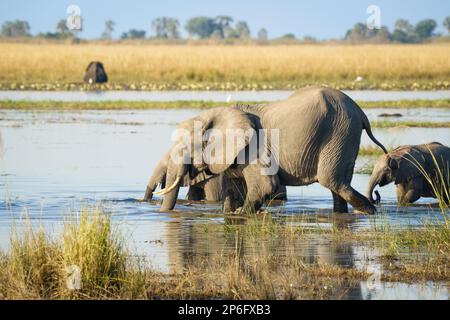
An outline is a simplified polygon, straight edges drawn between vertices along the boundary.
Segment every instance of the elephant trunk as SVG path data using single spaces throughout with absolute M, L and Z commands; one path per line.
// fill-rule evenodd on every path
M 184 179 L 188 173 L 189 166 L 187 165 L 189 158 L 185 158 L 183 162 L 177 164 L 170 160 L 169 163 L 165 181 L 165 188 L 155 194 L 164 196 L 162 205 L 160 211 L 171 211 L 175 206 L 179 191 L 180 187 L 184 184 Z
M 153 194 L 159 183 L 160 185 L 161 183 L 161 188 L 164 188 L 165 174 L 166 173 L 162 171 L 164 170 L 158 170 L 158 171 L 154 173 L 152 177 L 150 179 L 147 185 L 143 201 L 148 201 L 152 200 L 153 196 Z
M 147 185 L 145 193 L 143 200 L 144 201 L 148 202 L 148 201 L 152 200 L 153 196 L 153 193 L 156 187 L 156 185 L 153 189 L 150 185 Z
M 378 202 L 380 199 L 379 193 L 377 193 L 377 197 L 376 201 L 373 197 L 373 192 L 375 188 L 380 182 L 379 176 L 376 174 L 372 174 L 372 175 L 369 182 L 367 193 L 367 197 L 372 204 Z
M 167 175 L 166 180 L 166 186 L 168 186 L 168 188 L 172 187 L 171 190 L 164 194 L 164 196 L 162 204 L 160 211 L 164 212 L 167 211 L 172 211 L 175 206 L 179 191 L 180 187 L 180 179 L 177 178 L 173 175 Z

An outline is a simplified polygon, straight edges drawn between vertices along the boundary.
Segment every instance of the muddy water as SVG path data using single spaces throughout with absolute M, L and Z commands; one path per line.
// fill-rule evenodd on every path
M 129 244 L 154 267 L 166 271 L 182 268 L 193 257 L 211 257 L 236 250 L 237 239 L 225 231 L 222 226 L 234 223 L 220 214 L 220 204 L 193 204 L 182 200 L 173 214 L 160 213 L 157 201 L 150 204 L 135 201 L 142 196 L 147 180 L 158 160 L 169 146 L 171 133 L 177 123 L 199 113 L 195 110 L 151 110 L 147 111 L 93 112 L 34 112 L 0 111 L 1 144 L 0 177 L 0 247 L 5 248 L 8 243 L 12 225 L 21 226 L 26 216 L 35 224 L 43 225 L 50 233 L 57 233 L 63 221 L 72 217 L 76 210 L 89 204 L 101 204 L 113 213 L 113 219 L 130 240 Z M 336 227 L 364 230 L 376 224 L 390 224 L 393 228 L 420 227 L 424 222 L 442 220 L 440 212 L 433 205 L 433 199 L 422 199 L 414 206 L 407 208 L 397 208 L 395 201 L 395 190 L 393 185 L 381 189 L 383 214 L 372 217 L 350 214 L 335 219 L 331 214 L 332 200 L 329 191 L 316 184 L 311 186 L 288 188 L 289 201 L 282 206 L 270 207 L 275 221 L 282 223 L 306 223 L 301 217 L 315 217 L 314 226 L 322 228 Z M 379 270 L 382 266 L 378 251 L 360 244 L 329 243 L 319 236 L 306 240 L 298 240 L 296 255 L 312 263 L 319 261 L 368 270 Z M 350 289 L 347 298 L 360 299 L 390 298 L 449 299 L 448 286 L 433 283 L 417 284 L 381 283 L 374 288 L 364 281 Z M 422 143 L 434 140 L 445 142 L 450 141 L 449 129 L 374 129 L 375 135 L 386 144 Z M 354 174 L 353 186 L 364 193 L 369 176 Z M 285 248 L 269 241 L 264 248 L 276 254 L 285 254 Z M 239 242 L 245 254 L 251 255 L 254 250 L 246 245 Z M 400 110 L 411 118 L 423 120 L 420 116 L 414 117 L 414 111 Z M 448 113 L 437 110 L 427 111 L 449 118 Z M 378 115 L 377 110 L 370 110 L 369 116 L 373 121 Z M 364 132 L 362 145 L 372 145 Z M 181 190 L 180 199 L 184 198 L 187 190 Z

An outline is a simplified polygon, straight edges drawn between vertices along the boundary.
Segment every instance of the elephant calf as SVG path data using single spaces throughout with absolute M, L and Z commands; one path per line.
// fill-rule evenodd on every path
M 100 83 L 105 83 L 108 81 L 108 77 L 102 63 L 98 61 L 93 61 L 87 66 L 86 71 L 84 78 L 84 82 L 91 84 Z
M 400 205 L 413 203 L 421 197 L 430 197 L 437 198 L 436 189 L 440 193 L 446 202 L 450 204 L 450 172 L 450 148 L 436 142 L 426 144 L 401 146 L 380 157 L 375 166 L 368 187 L 368 198 L 374 203 L 373 194 L 374 189 L 377 185 L 384 186 L 394 181 L 397 188 L 397 198 Z M 433 187 L 429 182 L 425 176 L 424 173 L 433 181 Z
M 195 179 L 191 179 L 190 175 L 186 174 L 183 178 L 182 185 L 190 187 L 187 195 L 188 200 L 197 201 L 205 200 L 217 202 L 223 200 L 222 185 L 222 177 L 218 176 L 208 175 L 203 172 L 195 177 Z M 161 188 L 165 188 L 165 183 L 170 157 L 170 150 L 163 157 L 158 164 L 149 180 L 143 201 L 148 201 L 153 198 L 153 194 L 158 185 L 161 185 Z
M 200 201 L 204 200 L 214 202 L 216 202 L 224 200 L 224 188 L 223 175 L 209 175 L 203 172 L 192 178 L 190 177 L 191 173 L 186 174 L 183 178 L 182 186 L 189 187 L 187 195 L 187 199 L 193 201 Z M 143 201 L 150 201 L 153 197 L 154 192 L 160 184 L 162 189 L 164 189 L 166 176 L 167 174 L 171 150 L 169 150 L 163 157 L 158 164 L 149 180 L 144 197 Z M 232 187 L 235 197 L 233 204 L 225 203 L 226 208 L 227 207 L 233 208 L 232 211 L 236 210 L 236 205 L 239 206 L 243 204 L 247 192 L 244 180 L 242 179 L 234 179 Z M 279 185 L 272 197 L 273 200 L 287 200 L 286 187 Z

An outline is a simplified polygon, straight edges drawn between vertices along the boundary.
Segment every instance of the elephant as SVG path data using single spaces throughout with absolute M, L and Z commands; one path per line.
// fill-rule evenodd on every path
M 230 203 L 226 208 L 234 207 L 231 192 L 233 188 L 229 182 L 238 178 L 245 182 L 246 194 L 243 206 L 237 209 L 235 213 L 257 213 L 261 206 L 275 191 L 279 185 L 290 186 L 300 186 L 318 182 L 332 192 L 333 200 L 333 211 L 338 212 L 348 212 L 348 203 L 361 212 L 372 214 L 376 212 L 375 206 L 365 197 L 350 186 L 362 132 L 364 128 L 371 140 L 387 153 L 385 147 L 373 136 L 367 116 L 355 102 L 341 91 L 325 87 L 307 87 L 295 92 L 287 99 L 262 105 L 213 108 L 179 124 L 174 144 L 178 150 L 177 160 L 169 159 L 164 189 L 158 193 L 165 196 L 160 211 L 169 211 L 174 208 L 183 177 L 189 172 L 194 175 L 203 173 L 224 175 L 224 183 L 225 203 Z M 241 143 L 230 143 L 229 132 L 239 131 L 251 133 L 242 135 Z M 257 151 L 265 150 L 268 156 L 264 159 L 251 153 L 251 146 L 255 145 L 256 140 Z M 216 146 L 218 157 L 211 161 L 211 146 Z M 272 130 L 278 133 L 278 139 L 274 139 L 271 134 Z M 270 171 L 274 162 L 277 168 L 275 172 Z M 258 134 L 263 129 L 264 140 Z M 218 138 L 222 143 L 215 143 Z
M 219 175 L 208 175 L 205 173 L 197 175 L 193 180 L 187 173 L 183 178 L 183 186 L 189 186 L 189 190 L 187 196 L 188 200 L 197 201 L 205 200 L 213 202 L 217 202 L 223 200 L 222 187 L 222 177 Z M 153 193 L 159 184 L 164 189 L 168 165 L 170 157 L 170 152 L 167 152 L 162 158 L 156 167 L 148 183 L 143 201 L 150 201 L 153 197 Z
M 207 175 L 206 173 L 202 173 L 191 179 L 188 174 L 183 177 L 183 186 L 188 186 L 189 188 L 187 195 L 187 200 L 200 201 L 204 200 L 212 202 L 218 202 L 223 200 L 223 175 Z M 170 150 L 160 160 L 148 182 L 143 200 L 148 202 L 148 201 L 152 200 L 154 192 L 159 184 L 163 189 L 165 186 L 165 181 L 170 155 Z M 233 203 L 237 204 L 242 203 L 245 198 L 246 192 L 245 184 L 240 179 L 235 179 L 233 182 L 233 192 L 235 192 Z M 278 200 L 287 200 L 286 186 L 279 186 L 273 195 L 273 199 Z M 230 206 L 232 204 L 225 204 Z
M 84 78 L 84 82 L 91 84 L 100 83 L 105 83 L 108 81 L 108 77 L 102 63 L 98 61 L 91 61 L 86 69 L 86 72 Z
M 437 142 L 432 142 L 426 144 L 401 146 L 380 157 L 375 164 L 368 186 L 367 195 L 371 202 L 374 203 L 373 192 L 377 184 L 381 187 L 394 182 L 397 188 L 397 200 L 400 205 L 412 204 L 421 197 L 430 197 L 437 198 L 437 194 L 427 179 L 425 175 L 432 179 L 434 185 L 447 203 L 450 201 L 450 148 L 443 145 Z M 379 194 L 377 194 L 377 201 L 380 200 Z

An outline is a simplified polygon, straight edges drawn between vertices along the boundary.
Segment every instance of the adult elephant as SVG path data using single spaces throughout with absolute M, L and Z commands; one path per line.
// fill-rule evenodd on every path
M 98 61 L 93 61 L 91 62 L 90 62 L 86 69 L 85 75 L 84 78 L 84 82 L 91 84 L 100 83 L 105 83 L 108 81 L 108 77 L 104 67 L 103 63 L 102 63 Z
M 279 185 L 300 186 L 318 182 L 332 192 L 335 212 L 348 212 L 347 202 L 359 211 L 372 214 L 377 211 L 368 199 L 353 189 L 350 185 L 356 158 L 358 153 L 362 130 L 366 130 L 369 137 L 386 152 L 384 146 L 374 138 L 367 117 L 357 104 L 341 91 L 322 87 L 310 87 L 297 91 L 287 99 L 260 106 L 240 106 L 233 108 L 214 108 L 180 124 L 178 129 L 185 134 L 180 134 L 175 142 L 182 155 L 182 161 L 169 160 L 165 184 L 166 188 L 159 193 L 165 196 L 161 210 L 166 211 L 174 208 L 183 177 L 189 172 L 216 174 L 224 174 L 225 182 L 236 178 L 245 180 L 247 192 L 245 202 L 240 212 L 256 212 Z M 272 140 L 271 134 L 267 134 L 267 142 L 263 146 L 278 165 L 277 172 L 267 173 L 268 162 L 250 158 L 249 149 L 258 135 L 246 135 L 240 144 L 229 143 L 227 132 L 241 130 L 248 132 L 256 129 L 275 130 L 278 134 L 278 143 Z M 228 147 L 218 152 L 223 157 L 223 161 L 209 161 L 210 146 L 214 144 L 217 134 L 222 134 L 223 148 Z M 228 201 L 232 187 L 225 187 L 225 200 Z M 236 161 L 241 154 L 246 153 L 245 162 Z M 195 138 L 196 134 L 204 138 L 199 142 Z M 209 134 L 212 130 L 216 134 Z
M 436 142 L 426 144 L 401 146 L 380 157 L 375 165 L 369 182 L 367 194 L 369 199 L 374 203 L 373 192 L 376 186 L 384 186 L 394 181 L 397 188 L 397 200 L 400 205 L 415 203 L 420 197 L 429 197 L 438 198 L 437 191 L 444 201 L 450 204 L 450 148 Z M 429 178 L 434 183 L 430 184 Z

